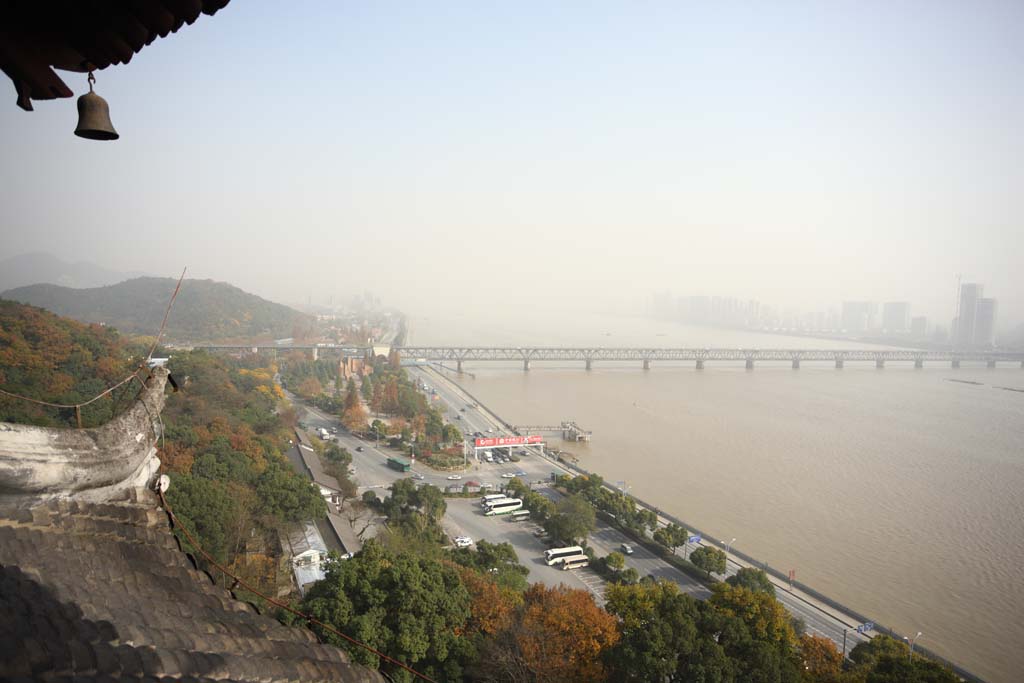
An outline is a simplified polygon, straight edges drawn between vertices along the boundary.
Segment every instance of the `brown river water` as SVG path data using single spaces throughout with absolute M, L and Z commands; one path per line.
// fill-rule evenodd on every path
M 588 373 L 580 363 L 532 363 L 528 374 L 517 364 L 468 364 L 460 384 L 512 424 L 554 424 L 569 418 L 595 433 L 590 444 L 558 444 L 580 457 L 580 465 L 613 481 L 625 481 L 631 493 L 722 539 L 736 538 L 734 546 L 784 572 L 794 568 L 800 580 L 873 619 L 905 633 L 923 632 L 918 642 L 990 681 L 1019 681 L 1024 662 L 1024 392 L 1024 378 L 1019 365 L 991 369 L 966 364 L 957 371 L 939 363 L 916 371 L 909 364 L 891 363 L 882 371 L 867 363 L 847 363 L 843 370 L 806 361 L 798 371 L 785 364 L 762 363 L 749 372 L 741 364 L 708 362 L 705 370 L 656 363 L 646 373 L 635 364 L 598 364 Z M 443 318 L 410 317 L 411 344 L 547 345 L 754 348 L 856 348 L 861 344 L 692 327 L 635 318 L 584 316 L 572 323 L 480 325 L 450 314 Z

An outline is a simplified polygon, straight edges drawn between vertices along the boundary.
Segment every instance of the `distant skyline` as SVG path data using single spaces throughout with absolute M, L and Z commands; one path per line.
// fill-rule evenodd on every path
M 40 101 L 32 114 L 16 109 L 10 80 L 0 116 L 4 145 L 1 259 L 36 250 L 120 270 L 217 279 L 280 302 L 344 300 L 367 289 L 409 313 L 456 307 L 485 314 L 567 306 L 626 306 L 659 291 L 753 298 L 806 311 L 828 310 L 844 300 L 909 301 L 914 314 L 948 327 L 955 312 L 957 274 L 998 300 L 998 329 L 1024 323 L 1024 273 L 1019 266 L 1024 219 L 1024 135 L 1024 2 L 990 0 L 972 3 L 772 3 L 765 6 L 596 3 L 545 4 L 345 5 L 312 1 L 288 12 L 272 2 L 238 2 L 139 53 L 130 64 L 97 72 L 96 91 L 108 100 L 120 141 L 101 144 L 74 138 L 74 100 Z M 86 89 L 84 75 L 61 74 L 78 95 Z

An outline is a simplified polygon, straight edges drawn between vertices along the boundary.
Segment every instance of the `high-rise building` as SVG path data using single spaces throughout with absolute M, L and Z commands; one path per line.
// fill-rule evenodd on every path
M 963 283 L 960 288 L 960 293 L 957 319 L 953 336 L 955 345 L 962 347 L 967 347 L 973 345 L 978 300 L 982 297 L 983 285 L 976 283 Z
M 886 302 L 883 306 L 883 319 L 882 326 L 885 332 L 891 334 L 901 334 L 907 332 L 909 324 L 909 312 L 910 306 L 908 302 Z
M 991 347 L 994 343 L 994 332 L 997 308 L 997 301 L 993 298 L 979 298 L 977 301 L 974 325 L 973 338 L 973 345 L 978 346 Z
M 842 315 L 841 320 L 842 328 L 848 333 L 862 333 L 867 331 L 873 324 L 875 315 L 877 314 L 877 304 L 873 302 L 865 302 L 847 301 L 842 303 Z
M 911 319 L 910 326 L 910 332 L 913 337 L 918 338 L 925 338 L 927 331 L 927 318 L 924 316 L 916 316 Z

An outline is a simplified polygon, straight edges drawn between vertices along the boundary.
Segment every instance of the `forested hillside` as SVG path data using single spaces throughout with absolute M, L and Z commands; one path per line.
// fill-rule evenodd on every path
M 115 330 L 95 324 L 85 324 L 57 316 L 43 309 L 0 299 L 0 390 L 58 404 L 76 404 L 90 399 L 129 375 L 138 364 L 144 351 L 125 342 Z M 0 421 L 18 422 L 48 426 L 71 426 L 76 423 L 74 411 L 43 406 L 0 394 Z M 133 384 L 84 408 L 82 412 L 83 425 L 92 426 L 105 422 L 137 394 L 139 385 Z
M 286 306 L 268 301 L 226 283 L 204 280 L 187 279 L 183 282 L 164 336 L 167 341 L 194 342 L 221 342 L 305 336 L 313 328 L 313 318 Z M 48 284 L 39 284 L 10 290 L 1 294 L 5 298 L 45 308 L 57 314 L 85 322 L 100 323 L 114 327 L 126 334 L 156 334 L 177 281 L 170 278 L 142 277 L 105 287 L 74 289 Z
M 168 367 L 183 382 L 182 390 L 169 396 L 163 413 L 166 435 L 158 456 L 173 480 L 167 496 L 173 508 L 207 551 L 252 583 L 273 594 L 290 579 L 278 575 L 278 530 L 289 523 L 321 518 L 327 513 L 325 503 L 309 480 L 295 472 L 282 452 L 289 447 L 289 421 L 295 417 L 281 402 L 283 395 L 272 379 L 274 370 L 255 363 L 195 352 L 174 354 Z

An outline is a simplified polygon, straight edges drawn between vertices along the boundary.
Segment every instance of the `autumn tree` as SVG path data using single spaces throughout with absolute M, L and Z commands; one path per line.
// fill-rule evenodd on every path
M 323 393 L 322 385 L 318 379 L 314 377 L 308 377 L 301 382 L 295 390 L 298 395 L 306 399 L 310 399 L 322 393 Z
M 470 619 L 467 623 L 468 630 L 489 637 L 510 628 L 517 609 L 523 602 L 522 592 L 501 586 L 481 571 L 459 565 L 457 570 L 463 585 L 470 595 Z
M 342 423 L 347 430 L 353 433 L 363 432 L 366 430 L 368 417 L 365 409 L 362 404 L 357 402 L 354 406 L 345 410 L 342 416 Z
M 807 683 L 839 683 L 841 675 L 843 657 L 832 640 L 824 637 L 809 634 L 805 634 L 800 637 L 799 643 L 800 657 L 803 665 L 801 677 Z
M 541 584 L 534 584 L 525 592 L 523 605 L 518 610 L 512 626 L 487 643 L 474 674 L 474 680 L 491 681 L 534 681 L 540 683 L 560 683 L 566 681 L 601 681 L 608 680 L 602 654 L 616 643 L 619 637 L 615 618 L 597 606 L 588 592 L 566 588 L 563 584 L 551 589 Z
M 726 570 L 726 554 L 722 550 L 708 546 L 701 546 L 689 554 L 689 560 L 697 567 L 702 570 L 707 572 L 709 579 L 712 573 L 724 574 Z

